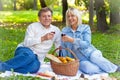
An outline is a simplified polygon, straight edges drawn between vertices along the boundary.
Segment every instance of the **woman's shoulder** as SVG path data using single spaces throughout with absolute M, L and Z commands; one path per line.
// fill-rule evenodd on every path
M 82 24 L 78 26 L 80 26 L 80 27 L 84 28 L 88 28 L 91 27 L 87 24 Z
M 62 27 L 62 31 L 66 31 L 70 30 L 70 27 L 67 26 L 63 28 Z
M 86 24 L 81 24 L 80 26 L 79 24 L 77 31 L 83 32 L 90 31 L 91 31 L 90 28 L 90 26 Z
M 90 26 L 87 24 L 83 24 L 79 25 L 79 28 L 77 29 L 81 30 L 90 29 Z

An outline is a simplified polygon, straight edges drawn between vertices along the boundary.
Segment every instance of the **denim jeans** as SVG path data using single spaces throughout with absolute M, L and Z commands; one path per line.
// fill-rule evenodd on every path
M 116 71 L 117 70 L 117 66 L 102 56 L 102 55 L 101 51 L 97 50 L 95 51 L 91 54 L 91 55 L 89 60 L 83 61 L 80 62 L 80 68 L 79 69 L 83 72 L 89 74 L 95 74 L 103 72 L 110 73 L 112 73 Z
M 11 59 L 3 63 L 2 65 L 5 71 L 6 70 L 11 71 L 12 68 L 15 72 L 25 73 L 29 73 L 27 72 L 31 73 L 35 73 L 39 70 L 40 66 L 40 63 L 37 57 L 38 56 L 34 54 L 32 50 L 26 47 L 18 47 L 15 52 L 15 56 Z

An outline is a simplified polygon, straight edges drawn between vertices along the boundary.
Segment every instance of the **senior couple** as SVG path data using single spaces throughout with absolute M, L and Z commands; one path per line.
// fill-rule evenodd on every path
M 60 46 L 71 49 L 77 56 L 79 60 L 80 64 L 79 71 L 80 69 L 83 73 L 90 74 L 94 74 L 104 72 L 108 73 L 112 73 L 118 71 L 120 71 L 120 67 L 119 67 L 103 57 L 101 51 L 95 48 L 91 43 L 91 31 L 90 26 L 83 24 L 82 23 L 81 15 L 79 11 L 80 10 L 78 10 L 74 8 L 69 8 L 66 12 L 66 27 L 62 28 L 62 33 L 59 28 L 51 24 L 52 20 L 52 17 L 53 13 L 51 9 L 47 7 L 43 8 L 42 8 L 38 13 L 39 22 L 35 22 L 31 24 L 27 27 L 25 37 L 23 42 L 18 45 L 15 51 L 14 57 L 4 62 L 0 62 L 0 72 L 3 72 L 7 70 L 10 71 L 12 68 L 15 72 L 24 73 L 36 73 L 40 68 L 41 64 L 44 60 L 45 56 L 49 51 L 54 43 L 56 49 L 57 48 Z M 68 51 L 62 50 L 61 50 L 59 54 L 62 54 L 62 56 L 66 56 L 73 57 Z M 61 33 L 66 35 L 63 35 L 61 38 Z

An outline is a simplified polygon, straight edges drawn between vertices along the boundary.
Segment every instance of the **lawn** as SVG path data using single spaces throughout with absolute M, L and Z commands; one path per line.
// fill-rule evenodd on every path
M 14 53 L 14 51 L 19 43 L 23 41 L 26 28 L 29 25 L 27 24 L 35 21 L 37 21 L 37 16 L 36 18 L 37 11 L 25 11 L 21 12 L 23 11 L 17 12 L 9 11 L 7 12 L 0 12 L 0 23 L 3 23 L 1 24 L 0 25 L 0 36 L 1 34 L 0 39 L 0 56 L 1 54 L 0 59 L 1 61 L 5 61 L 13 57 Z M 109 31 L 105 33 L 101 33 L 96 31 L 92 33 L 92 44 L 98 49 L 102 51 L 104 56 L 112 62 L 116 64 L 120 64 L 120 34 L 119 36 L 120 32 L 119 33 L 120 29 L 120 26 L 118 25 L 119 26 L 114 26 L 116 27 L 110 29 Z M 109 75 L 117 78 L 120 80 L 120 73 L 115 72 Z M 64 26 L 62 25 L 64 24 L 60 23 L 55 24 L 60 27 L 60 26 Z M 30 77 L 27 78 L 23 80 L 29 80 L 27 79 L 32 77 Z M 13 80 L 13 78 L 11 77 L 12 79 L 9 78 L 9 80 Z M 61 18 L 57 19 L 55 20 L 59 20 L 62 18 L 60 17 Z M 34 79 L 28 79 L 31 80 L 36 80 Z M 21 77 L 20 75 L 20 78 L 23 78 L 23 76 Z M 55 14 L 55 15 L 59 15 L 57 14 L 59 13 Z M 53 17 L 56 18 L 56 16 Z

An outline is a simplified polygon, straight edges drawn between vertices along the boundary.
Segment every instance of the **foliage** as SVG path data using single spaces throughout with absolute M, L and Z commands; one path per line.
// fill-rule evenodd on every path
M 63 6 L 59 7 L 56 5 L 54 5 L 53 12 L 54 10 L 53 15 L 53 21 L 62 21 L 62 10 L 61 7 Z
M 11 10 L 13 8 L 12 3 L 13 5 L 12 0 L 1 0 L 1 2 L 3 6 L 3 10 Z
M 47 5 L 48 6 L 52 8 L 54 4 L 57 0 L 45 0 L 45 2 Z
M 17 10 L 28 10 L 33 9 L 33 0 L 16 0 L 16 6 Z
M 4 22 L 11 23 L 16 23 L 14 24 L 19 23 L 28 23 L 38 21 L 38 19 L 37 15 L 38 11 L 32 11 L 34 10 L 30 11 L 0 11 L 0 23 L 6 23 Z M 53 20 L 56 21 L 61 21 L 62 19 L 62 15 L 61 14 L 63 13 L 60 13 L 62 11 L 58 9 L 60 8 L 57 9 L 57 7 L 53 10 L 57 10 L 53 12 Z M 60 12 L 58 12 L 59 10 Z
M 116 0 L 114 3 L 114 0 L 109 0 L 110 4 L 109 2 L 110 6 L 110 7 L 112 11 L 112 12 L 116 12 L 116 9 L 119 9 L 120 11 L 120 4 L 119 6 L 120 0 Z
M 32 9 L 31 10 L 33 9 L 33 4 L 34 6 L 33 1 L 34 0 L 24 0 L 23 6 L 22 9 L 25 10 L 23 9 L 28 10 Z M 22 0 L 20 0 L 20 1 L 21 1 Z M 29 3 L 29 4 L 28 5 L 28 3 Z
M 16 6 L 17 10 L 33 10 L 34 2 L 33 0 L 16 0 Z M 8 11 L 6 10 L 11 10 L 9 11 L 13 10 L 14 5 L 13 7 L 13 5 L 15 0 L 3 0 L 1 1 L 3 6 L 3 10 Z M 37 0 L 37 7 L 39 8 L 40 7 L 39 0 Z
M 89 0 L 75 0 L 75 5 L 81 7 L 85 7 L 83 8 L 84 10 L 88 9 L 89 4 Z

